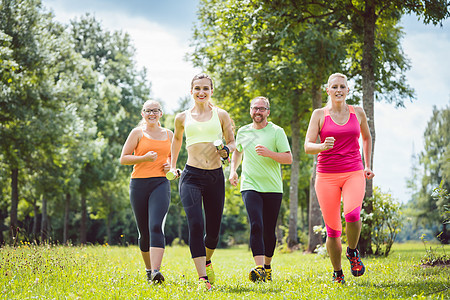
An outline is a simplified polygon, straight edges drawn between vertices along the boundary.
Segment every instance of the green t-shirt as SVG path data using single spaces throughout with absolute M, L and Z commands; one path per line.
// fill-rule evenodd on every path
M 283 186 L 281 174 L 281 164 L 272 159 L 258 155 L 255 150 L 255 145 L 262 145 L 266 147 L 271 151 L 281 153 L 290 151 L 289 143 L 286 134 L 282 128 L 269 121 L 267 125 L 264 129 L 254 129 L 252 124 L 245 125 L 239 129 L 236 137 L 237 151 L 243 152 L 243 156 L 241 180 L 240 191 L 249 190 L 254 190 L 258 192 L 272 192 L 283 193 Z

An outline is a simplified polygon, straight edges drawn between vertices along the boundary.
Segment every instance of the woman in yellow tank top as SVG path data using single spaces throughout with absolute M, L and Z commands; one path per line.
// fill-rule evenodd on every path
M 212 79 L 207 74 L 198 74 L 191 81 L 191 94 L 195 102 L 194 107 L 178 114 L 175 119 L 175 128 L 171 151 L 172 155 L 171 172 L 177 174 L 176 165 L 183 138 L 183 132 L 185 132 L 188 156 L 185 168 L 181 174 L 179 186 L 180 196 L 187 217 L 189 229 L 189 242 L 191 254 L 199 277 L 198 288 L 210 290 L 215 278 L 211 262 L 211 258 L 219 240 L 220 225 L 223 211 L 225 194 L 225 181 L 222 168 L 221 158 L 226 159 L 236 148 L 232 126 L 232 122 L 228 114 L 225 110 L 215 107 L 210 101 L 213 91 Z M 217 150 L 213 143 L 217 140 L 225 140 L 225 147 L 221 150 Z M 206 235 L 203 233 L 206 223 Z M 203 221 L 203 208 L 205 217 Z
M 164 224 L 170 202 L 170 185 L 165 176 L 170 167 L 170 151 L 173 134 L 170 130 L 161 127 L 159 121 L 162 115 L 161 105 L 156 101 L 149 100 L 145 102 L 141 113 L 142 119 L 138 126 L 131 131 L 123 147 L 119 163 L 126 165 L 134 165 L 130 183 L 130 199 L 139 235 L 138 242 L 145 265 L 148 280 L 157 283 L 163 282 L 164 278 L 160 271 L 165 245 Z

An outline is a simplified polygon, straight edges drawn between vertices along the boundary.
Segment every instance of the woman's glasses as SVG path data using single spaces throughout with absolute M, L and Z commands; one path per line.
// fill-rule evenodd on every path
M 159 109 L 143 109 L 142 111 L 147 114 L 158 114 L 162 111 Z

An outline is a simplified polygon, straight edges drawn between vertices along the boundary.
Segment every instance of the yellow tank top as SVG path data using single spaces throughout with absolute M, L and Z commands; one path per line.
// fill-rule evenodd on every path
M 191 110 L 186 110 L 185 128 L 186 142 L 186 147 L 197 143 L 208 142 L 213 142 L 218 139 L 222 139 L 222 129 L 220 121 L 216 107 L 212 109 L 213 114 L 210 120 L 204 122 L 200 122 L 193 119 L 191 114 Z
M 161 177 L 165 177 L 166 173 L 165 175 L 163 164 L 167 162 L 167 160 L 170 155 L 171 146 L 171 142 L 169 138 L 168 132 L 166 130 L 167 136 L 167 140 L 157 140 L 151 139 L 143 135 L 133 153 L 138 156 L 143 155 L 149 151 L 153 151 L 157 152 L 157 159 L 152 162 L 145 162 L 139 163 L 134 165 L 132 175 L 131 173 L 131 178 L 140 178 Z

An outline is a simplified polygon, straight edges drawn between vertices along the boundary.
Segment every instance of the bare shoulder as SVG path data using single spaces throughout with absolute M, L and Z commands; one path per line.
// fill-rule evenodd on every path
M 219 117 L 229 117 L 229 116 L 228 112 L 221 108 L 217 107 L 217 110 Z
M 313 118 L 317 119 L 316 118 L 320 119 L 323 118 L 324 114 L 324 112 L 325 108 L 317 108 L 319 109 L 315 109 L 312 114 L 311 118 L 313 119 Z
M 178 113 L 175 117 L 175 124 L 179 123 L 184 124 L 184 123 L 186 116 L 186 111 L 185 111 Z
M 172 139 L 173 137 L 173 133 L 170 129 L 164 128 L 167 132 L 169 136 L 169 139 Z
M 359 106 L 353 106 L 355 111 L 355 113 L 358 117 L 358 118 L 362 119 L 360 118 L 366 118 L 366 116 L 365 112 L 363 108 Z
M 217 110 L 218 116 L 222 124 L 230 122 L 231 118 L 228 113 L 228 112 L 223 109 L 217 107 Z
M 133 129 L 132 130 L 130 133 L 130 137 L 136 138 L 140 139 L 143 135 L 143 132 L 141 127 L 137 127 Z

